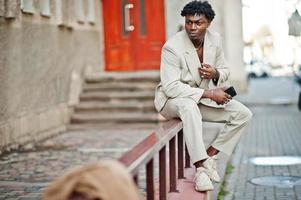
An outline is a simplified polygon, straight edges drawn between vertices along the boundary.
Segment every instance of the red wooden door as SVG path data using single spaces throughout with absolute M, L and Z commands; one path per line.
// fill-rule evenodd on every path
M 161 48 L 165 40 L 165 31 L 164 8 L 164 0 L 103 0 L 103 12 L 105 41 L 105 67 L 107 71 L 123 71 L 138 70 L 159 69 Z

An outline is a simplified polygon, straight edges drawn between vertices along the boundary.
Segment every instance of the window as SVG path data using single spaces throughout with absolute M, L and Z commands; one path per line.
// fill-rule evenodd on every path
M 81 0 L 75 0 L 75 10 L 76 20 L 81 23 L 84 23 L 85 19 L 83 4 L 83 1 Z
M 145 8 L 145 0 L 140 0 L 140 6 L 139 10 L 140 18 L 140 34 L 142 35 L 146 35 L 146 23 Z
M 89 23 L 94 24 L 95 22 L 95 0 L 88 0 L 88 6 L 87 19 Z
M 33 14 L 35 13 L 35 9 L 34 7 L 33 0 L 21 0 L 21 8 L 22 12 L 26 13 Z
M 48 0 L 40 0 L 39 3 L 40 1 L 40 5 L 41 15 L 43 16 L 50 17 L 51 13 L 50 8 L 50 1 Z
M 75 2 L 72 0 L 73 1 L 60 0 L 56 0 L 56 4 L 55 8 L 56 12 L 56 20 L 58 25 L 60 26 L 64 26 L 70 28 L 74 27 L 73 26 L 73 22 L 74 8 L 73 4 Z

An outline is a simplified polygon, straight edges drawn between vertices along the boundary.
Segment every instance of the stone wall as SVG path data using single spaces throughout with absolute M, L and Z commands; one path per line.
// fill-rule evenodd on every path
M 9 1 L 0 0 L 0 5 L 2 12 L 0 19 L 0 152 L 34 141 L 49 137 L 65 130 L 68 122 L 70 113 L 73 105 L 77 103 L 83 75 L 84 76 L 85 71 L 101 71 L 103 68 L 103 53 L 101 11 L 100 1 L 94 1 L 95 17 L 95 21 L 88 19 L 85 6 L 81 22 L 76 16 L 76 11 L 72 0 L 68 1 L 62 1 L 61 9 L 63 17 L 58 16 L 57 6 L 58 0 L 54 1 L 50 1 L 50 16 L 41 16 L 38 1 L 33 1 L 33 5 L 36 10 L 32 13 L 18 12 L 20 5 L 16 7 L 16 11 L 9 11 L 17 14 L 13 17 L 7 17 L 3 14 Z

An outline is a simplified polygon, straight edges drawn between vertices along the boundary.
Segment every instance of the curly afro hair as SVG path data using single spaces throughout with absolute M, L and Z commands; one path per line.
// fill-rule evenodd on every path
M 210 22 L 214 19 L 215 13 L 211 6 L 208 2 L 209 1 L 201 1 L 195 0 L 191 2 L 190 2 L 184 6 L 183 10 L 181 12 L 181 16 L 192 15 L 205 15 L 205 16 L 209 21 Z

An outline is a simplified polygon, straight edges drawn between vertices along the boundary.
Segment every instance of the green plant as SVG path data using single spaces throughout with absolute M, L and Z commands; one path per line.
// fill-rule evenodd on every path
M 225 177 L 221 185 L 220 190 L 218 194 L 218 196 L 217 200 L 223 200 L 225 196 L 229 193 L 226 189 L 227 185 L 227 176 L 231 174 L 233 172 L 234 168 L 234 166 L 230 163 L 228 163 L 226 167 L 225 173 Z
M 226 189 L 226 181 L 224 181 L 221 186 L 220 189 L 220 191 L 219 191 L 217 200 L 223 200 L 224 197 L 229 193 Z
M 226 167 L 226 173 L 225 171 L 226 176 L 232 173 L 235 167 L 230 163 L 228 163 Z

